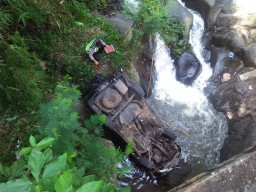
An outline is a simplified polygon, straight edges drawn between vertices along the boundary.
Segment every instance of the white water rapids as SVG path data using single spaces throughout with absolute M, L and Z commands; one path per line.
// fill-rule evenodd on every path
M 190 44 L 192 45 L 194 53 L 202 65 L 202 72 L 193 84 L 192 86 L 186 86 L 175 79 L 175 69 L 173 63 L 174 62 L 170 56 L 170 52 L 158 33 L 156 36 L 155 61 L 155 70 L 156 80 L 152 94 L 148 101 L 150 105 L 161 119 L 169 123 L 177 128 L 186 132 L 190 136 L 189 138 L 176 131 L 178 137 L 177 140 L 183 151 L 183 157 L 192 164 L 192 169 L 195 174 L 207 170 L 215 165 L 219 162 L 219 151 L 222 146 L 226 136 L 227 128 L 225 117 L 221 114 L 215 111 L 204 94 L 203 89 L 207 86 L 207 81 L 212 74 L 212 71 L 209 63 L 206 63 L 202 55 L 203 47 L 201 40 L 204 30 L 204 23 L 200 16 L 192 10 L 191 12 L 193 15 L 193 26 L 190 32 Z M 166 128 L 172 129 L 168 125 Z

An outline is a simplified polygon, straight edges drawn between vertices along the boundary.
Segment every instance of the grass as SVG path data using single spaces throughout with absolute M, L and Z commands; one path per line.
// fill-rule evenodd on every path
M 97 73 L 107 75 L 116 70 L 129 68 L 131 60 L 136 58 L 133 53 L 137 46 L 131 46 L 132 42 L 126 42 L 120 35 L 113 26 L 107 23 L 102 19 L 91 15 L 84 4 L 70 1 L 63 1 L 62 5 L 59 1 L 29 0 L 25 3 L 30 6 L 35 6 L 39 12 L 37 13 L 43 19 L 38 23 L 28 20 L 26 27 L 16 23 L 12 29 L 19 31 L 22 36 L 26 39 L 31 54 L 36 54 L 41 60 L 42 69 L 47 75 L 45 79 L 46 83 L 45 92 L 45 99 L 42 103 L 46 101 L 49 95 L 53 95 L 56 83 L 64 78 L 71 83 L 77 85 L 81 92 L 89 80 Z M 0 120 L 0 139 L 1 137 L 0 147 L 3 151 L 0 151 L 0 162 L 9 162 L 7 161 L 16 157 L 11 151 L 15 151 L 19 140 L 23 146 L 28 140 L 28 136 L 37 130 L 36 108 L 30 113 L 24 113 L 22 109 L 15 109 L 15 111 L 5 111 L 1 113 L 2 117 Z M 108 44 L 114 44 L 116 51 L 110 54 L 101 53 L 102 62 L 108 60 L 110 67 L 96 68 L 91 60 L 85 57 L 85 45 L 95 37 L 100 37 Z M 17 116 L 17 118 L 11 122 L 7 122 L 6 119 L 11 118 Z M 7 31 L 11 33 L 16 31 Z
M 32 42 L 31 46 L 36 48 L 45 58 L 45 54 L 48 54 L 48 66 L 51 72 L 55 70 L 55 74 L 61 71 L 60 68 L 65 67 L 65 73 L 71 77 L 71 81 L 81 87 L 86 84 L 93 75 L 99 72 L 99 69 L 95 67 L 92 61 L 86 57 L 85 47 L 94 37 L 99 37 L 108 44 L 113 44 L 116 50 L 114 53 L 107 55 L 103 53 L 102 56 L 102 61 L 109 60 L 109 62 L 112 67 L 100 70 L 101 73 L 107 74 L 111 73 L 115 70 L 122 68 L 124 69 L 129 67 L 129 59 L 133 52 L 130 48 L 130 44 L 123 39 L 113 26 L 107 23 L 102 19 L 91 15 L 84 4 L 80 3 L 72 4 L 64 2 L 61 6 L 59 3 L 54 2 L 50 4 L 49 2 L 39 1 L 38 5 L 48 18 L 50 15 L 49 24 L 45 30 L 41 31 L 40 38 L 38 38 L 38 33 L 36 33 L 31 41 Z M 56 56 L 60 56 L 57 60 L 60 60 L 56 62 Z M 28 38 L 31 38 L 31 34 L 28 34 Z M 37 48 L 39 44 L 41 48 Z M 60 76 L 64 75 L 63 72 Z

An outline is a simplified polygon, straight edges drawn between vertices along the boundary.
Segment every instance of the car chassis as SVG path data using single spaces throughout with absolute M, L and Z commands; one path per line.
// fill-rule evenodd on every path
M 164 128 L 161 121 L 147 103 L 144 97 L 144 92 L 142 88 L 136 84 L 132 83 L 122 71 L 113 74 L 108 77 L 104 77 L 100 75 L 96 75 L 89 83 L 85 89 L 83 96 L 83 99 L 92 111 L 97 114 L 106 114 L 108 121 L 106 126 L 115 132 L 127 143 L 134 142 L 133 152 L 132 154 L 139 163 L 153 172 L 164 174 L 166 174 L 172 170 L 180 161 L 181 157 L 181 150 L 179 146 L 175 141 L 176 137 L 169 129 Z

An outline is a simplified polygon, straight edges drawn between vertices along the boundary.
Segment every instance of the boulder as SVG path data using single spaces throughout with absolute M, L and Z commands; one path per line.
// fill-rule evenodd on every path
M 203 17 L 206 22 L 207 29 L 207 33 L 212 34 L 212 40 L 208 40 L 209 44 L 219 47 L 227 48 L 235 53 L 240 55 L 240 60 L 248 66 L 255 66 L 255 49 L 253 44 L 255 43 L 256 27 L 256 1 L 244 0 L 246 1 L 228 0 L 203 0 L 195 1 L 183 0 L 188 6 L 193 8 L 197 11 L 201 13 Z M 210 45 L 207 46 L 209 49 Z
M 185 36 L 188 37 L 189 37 L 189 32 L 192 25 L 193 19 L 193 15 L 184 7 L 177 1 L 176 0 L 174 1 L 168 1 L 168 13 L 169 17 L 179 22 L 184 24 L 185 28 Z
M 216 0 L 183 0 L 183 1 L 188 8 L 198 11 L 202 16 L 205 21 L 207 21 L 208 14 L 211 9 L 214 5 Z
M 237 53 L 242 52 L 243 48 L 244 50 L 245 45 L 244 38 L 243 40 L 242 36 L 234 31 L 219 31 L 215 33 L 214 33 L 213 37 L 213 41 L 211 42 L 217 46 L 226 47 L 233 51 Z
M 104 18 L 106 21 L 114 26 L 116 26 L 115 27 L 119 33 L 125 37 L 126 37 L 127 40 L 130 40 L 132 37 L 132 29 L 134 22 L 132 19 L 126 16 L 119 12 L 117 12 L 113 15 L 109 16 L 104 16 Z
M 231 51 L 225 48 L 213 47 L 211 53 L 211 58 L 210 63 L 211 61 L 211 66 L 213 69 L 213 76 L 216 78 L 220 77 L 219 81 L 220 79 L 221 81 L 222 76 L 224 73 L 228 73 L 232 76 L 236 74 L 243 66 L 244 68 L 244 64 L 242 61 L 241 62 L 239 58 L 235 53 L 234 57 L 229 57 L 229 54 Z
M 176 76 L 177 80 L 187 85 L 191 85 L 197 77 L 199 74 L 201 70 L 201 65 L 200 63 L 195 56 L 191 53 L 186 52 L 182 54 L 182 55 L 178 60 L 176 68 Z
M 167 184 L 168 185 L 173 188 L 174 187 L 182 183 L 186 178 L 191 171 L 191 165 L 183 160 L 181 160 L 179 164 L 165 177 Z

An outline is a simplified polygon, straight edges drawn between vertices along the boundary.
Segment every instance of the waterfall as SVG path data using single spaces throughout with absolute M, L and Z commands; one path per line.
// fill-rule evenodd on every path
M 204 94 L 203 90 L 207 84 L 207 80 L 212 76 L 212 71 L 209 63 L 205 62 L 202 53 L 204 48 L 201 43 L 201 38 L 204 31 L 204 24 L 202 19 L 197 13 L 193 12 L 194 19 L 193 26 L 190 32 L 190 43 L 197 58 L 202 65 L 202 72 L 192 86 L 187 86 L 177 81 L 175 77 L 175 70 L 172 59 L 170 55 L 170 51 L 165 45 L 165 43 L 158 33 L 156 36 L 155 63 L 156 82 L 152 94 L 148 101 L 150 105 L 161 119 L 182 130 L 189 134 L 189 138 L 177 132 L 178 139 L 177 140 L 183 151 L 183 155 L 185 159 L 192 164 L 192 170 L 194 171 L 194 175 L 211 168 L 219 162 L 219 151 L 223 144 L 227 130 L 227 126 L 225 118 L 222 114 L 215 111 Z M 167 126 L 166 126 L 166 128 L 173 129 Z
M 193 16 L 193 22 L 192 27 L 189 34 L 189 42 L 191 46 L 193 49 L 193 51 L 199 61 L 202 65 L 202 70 L 201 74 L 196 80 L 193 84 L 194 87 L 196 87 L 201 90 L 206 87 L 207 83 L 206 83 L 212 74 L 213 73 L 211 68 L 209 64 L 208 65 L 203 57 L 203 53 L 205 50 L 205 48 L 203 44 L 202 43 L 201 39 L 204 33 L 204 22 L 200 15 L 196 12 L 192 10 L 188 9 Z

